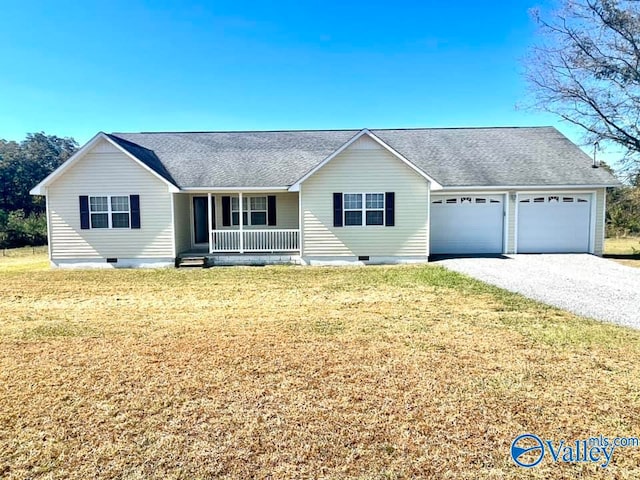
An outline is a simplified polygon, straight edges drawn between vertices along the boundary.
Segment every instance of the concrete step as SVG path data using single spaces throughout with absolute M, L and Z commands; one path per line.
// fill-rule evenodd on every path
M 191 256 L 187 257 L 181 257 L 177 263 L 177 268 L 202 268 L 206 267 L 207 262 L 206 261 L 206 257 L 202 256 Z

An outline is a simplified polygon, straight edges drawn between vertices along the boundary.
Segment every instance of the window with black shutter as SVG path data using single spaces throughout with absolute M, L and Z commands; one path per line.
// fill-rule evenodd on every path
M 104 196 L 79 196 L 81 229 L 141 229 L 140 210 L 140 202 L 139 195 L 132 195 L 126 196 L 120 195 Z

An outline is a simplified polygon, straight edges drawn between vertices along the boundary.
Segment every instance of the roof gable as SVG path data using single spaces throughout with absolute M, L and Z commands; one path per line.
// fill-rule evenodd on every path
M 31 190 L 29 194 L 36 195 L 44 195 L 46 187 L 89 153 L 97 150 L 100 153 L 119 152 L 124 154 L 138 164 L 143 168 L 167 184 L 169 191 L 178 191 L 178 188 L 169 180 L 163 176 L 145 162 L 135 156 L 130 152 L 123 148 L 108 135 L 100 131 L 79 150 Z
M 343 152 L 352 147 L 365 136 L 373 141 L 393 155 L 393 156 L 413 170 L 432 184 L 431 189 L 436 190 L 443 188 L 440 184 L 415 165 L 408 160 L 367 129 L 363 129 L 347 142 L 295 182 L 290 188 L 291 191 L 298 191 L 302 183 Z

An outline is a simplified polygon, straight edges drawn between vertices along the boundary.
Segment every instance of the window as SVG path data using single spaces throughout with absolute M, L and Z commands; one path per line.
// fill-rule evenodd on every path
M 251 225 L 267 225 L 267 197 L 251 197 L 249 202 L 250 206 L 250 221 Z
M 366 225 L 384 225 L 384 210 L 385 202 L 383 193 L 372 193 L 365 195 L 366 199 L 365 205 L 366 209 Z
M 345 226 L 358 226 L 362 225 L 362 194 L 344 194 L 344 214 L 345 218 L 344 222 Z
M 128 196 L 91 196 L 89 199 L 90 223 L 92 229 L 107 228 L 130 228 L 130 208 Z
M 385 203 L 385 193 L 343 193 L 344 217 L 344 226 L 361 226 L 365 225 L 369 226 L 384 225 Z
M 111 208 L 112 228 L 129 228 L 130 224 L 129 209 L 129 196 L 118 196 L 116 197 L 111 197 Z
M 89 200 L 90 208 L 91 228 L 109 228 L 109 224 L 108 217 L 109 219 L 108 208 L 108 197 L 90 197 Z
M 243 197 L 243 225 L 267 225 L 267 197 L 263 196 L 258 197 Z M 239 197 L 231 197 L 231 207 L 232 225 L 239 225 Z

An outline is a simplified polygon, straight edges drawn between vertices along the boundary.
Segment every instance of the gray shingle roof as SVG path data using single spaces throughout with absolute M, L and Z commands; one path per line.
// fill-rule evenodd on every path
M 446 187 L 460 186 L 618 185 L 618 181 L 605 170 L 591 168 L 591 158 L 553 127 L 503 127 L 499 128 L 385 129 L 370 131 L 427 174 Z M 263 187 L 290 186 L 357 134 L 359 130 L 324 130 L 319 131 L 210 132 L 192 133 L 113 133 L 111 138 L 162 176 L 179 187 Z

